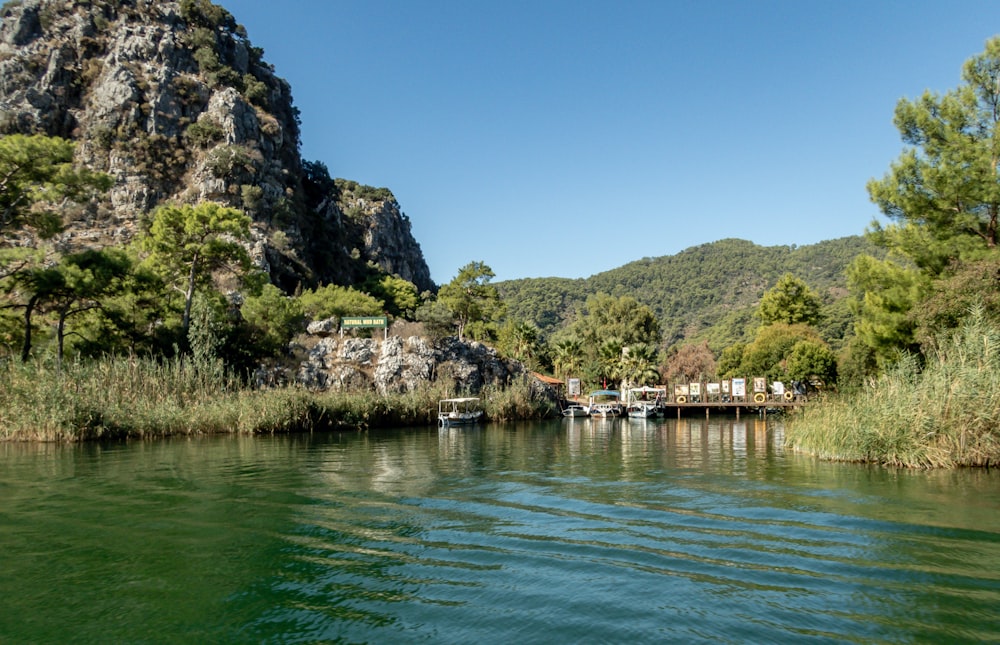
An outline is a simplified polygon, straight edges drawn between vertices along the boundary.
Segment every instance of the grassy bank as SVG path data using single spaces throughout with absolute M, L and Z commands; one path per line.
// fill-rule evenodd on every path
M 786 427 L 786 443 L 791 449 L 834 460 L 869 462 L 895 466 L 928 467 L 985 466 L 1000 463 L 1000 331 L 974 313 L 958 332 L 943 341 L 921 370 L 915 360 L 905 360 L 856 394 L 837 398 L 808 408 L 800 415 L 790 420 Z
M 230 433 L 248 434 L 373 428 L 436 424 L 437 399 L 454 395 L 441 386 L 431 385 L 419 392 L 385 396 L 372 392 L 342 393 L 312 393 L 297 387 L 258 390 L 249 388 L 215 368 L 196 369 L 190 361 L 176 360 L 161 363 L 134 358 L 110 358 L 56 369 L 45 364 L 0 363 L 0 440 L 72 441 L 102 438 L 136 438 L 191 434 Z M 489 388 L 483 394 L 487 418 L 499 420 L 545 416 L 547 404 L 533 395 L 527 381 L 518 381 L 505 388 Z

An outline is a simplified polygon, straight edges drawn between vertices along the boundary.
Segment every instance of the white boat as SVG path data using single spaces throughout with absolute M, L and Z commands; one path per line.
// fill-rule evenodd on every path
M 573 418 L 580 417 L 586 417 L 590 415 L 589 407 L 578 404 L 571 404 L 562 410 L 562 416 Z
M 629 389 L 626 410 L 629 417 L 643 419 L 661 416 L 666 395 L 666 388 L 660 388 L 644 386 L 644 387 Z
M 621 400 L 620 392 L 613 390 L 598 390 L 591 393 L 589 399 L 589 412 L 591 417 L 609 417 L 620 416 L 623 412 L 623 406 Z
M 439 400 L 438 423 L 442 427 L 477 423 L 483 416 L 483 412 L 480 406 L 480 399 L 475 397 L 455 398 Z

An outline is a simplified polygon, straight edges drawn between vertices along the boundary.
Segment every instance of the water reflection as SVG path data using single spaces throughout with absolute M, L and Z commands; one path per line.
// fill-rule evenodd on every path
M 780 419 L 566 419 L 553 422 L 269 438 L 221 438 L 76 446 L 0 444 L 0 543 L 0 642 L 118 641 L 389 642 L 540 642 L 702 641 L 779 642 L 799 639 L 900 642 L 985 641 L 1000 639 L 1000 479 L 995 471 L 902 471 L 823 462 L 783 452 Z

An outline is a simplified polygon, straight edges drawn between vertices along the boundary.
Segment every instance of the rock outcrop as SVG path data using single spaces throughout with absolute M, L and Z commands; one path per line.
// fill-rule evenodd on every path
M 145 214 L 161 204 L 212 200 L 245 210 L 254 219 L 252 252 L 276 283 L 288 289 L 318 283 L 351 284 L 365 277 L 370 262 L 415 284 L 421 291 L 435 288 L 419 247 L 412 236 L 409 223 L 390 191 L 334 182 L 322 163 L 302 161 L 299 152 L 299 119 L 288 84 L 278 76 L 230 13 L 206 0 L 87 0 L 16 0 L 3 5 L 0 27 L 0 133 L 46 134 L 76 141 L 78 162 L 112 176 L 115 185 L 101 201 L 69 222 L 60 243 L 65 247 L 121 245 L 133 237 Z
M 311 389 L 322 390 L 328 389 L 353 391 L 369 389 L 385 394 L 415 391 L 433 382 L 446 382 L 454 391 L 476 393 L 488 385 L 505 385 L 527 373 L 522 364 L 500 357 L 495 350 L 477 342 L 462 342 L 453 336 L 434 343 L 422 337 L 413 336 L 406 338 L 391 336 L 385 339 L 341 337 L 321 334 L 320 339 L 308 353 L 298 372 L 297 380 Z

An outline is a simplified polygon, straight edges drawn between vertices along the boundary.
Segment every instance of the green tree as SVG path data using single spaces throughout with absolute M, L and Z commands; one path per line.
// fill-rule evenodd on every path
M 802 280 L 794 276 L 790 273 L 786 273 L 781 277 L 773 288 L 765 292 L 761 299 L 758 311 L 764 325 L 776 323 L 794 324 L 801 323 L 814 325 L 819 321 L 821 305 L 820 297 Z
M 940 96 L 928 91 L 916 100 L 901 99 L 896 107 L 894 122 L 907 146 L 882 180 L 871 180 L 867 187 L 872 200 L 889 220 L 887 226 L 873 221 L 868 236 L 874 243 L 890 251 L 891 265 L 870 260 L 855 261 L 851 270 L 857 316 L 856 335 L 872 349 L 882 368 L 901 354 L 921 350 L 914 337 L 914 321 L 909 313 L 920 303 L 933 280 L 950 275 L 958 265 L 996 256 L 1000 205 L 1000 38 L 991 38 L 982 53 L 965 62 L 961 86 Z
M 720 354 L 717 366 L 717 373 L 720 378 L 726 378 L 746 376 L 742 366 L 748 345 L 744 343 L 736 343 L 725 348 Z
M 929 275 L 938 275 L 954 258 L 973 259 L 997 248 L 1000 207 L 1000 184 L 997 180 L 1000 163 L 1000 36 L 987 41 L 985 51 L 966 62 L 962 73 L 963 85 L 941 96 L 927 91 L 917 100 L 903 99 L 897 104 L 894 121 L 908 147 L 882 180 L 873 180 L 868 183 L 870 198 L 893 223 L 886 227 L 873 223 L 873 238 L 877 243 L 901 254 Z
M 111 179 L 107 175 L 73 167 L 74 144 L 66 140 L 38 135 L 15 135 L 0 137 L 0 233 L 24 227 L 31 229 L 42 239 L 50 238 L 62 229 L 64 211 L 67 202 L 80 201 L 88 198 L 98 191 L 106 191 L 111 185 Z
M 831 349 L 824 343 L 813 340 L 801 340 L 794 345 L 786 360 L 786 371 L 788 378 L 797 381 L 810 382 L 817 381 L 830 386 L 837 380 L 837 358 Z
M 63 139 L 36 135 L 11 135 L 0 137 L 0 236 L 17 231 L 27 231 L 42 239 L 49 239 L 62 230 L 68 204 L 81 202 L 110 187 L 111 179 L 106 175 L 73 166 L 74 144 Z M 42 262 L 47 259 L 49 268 L 55 259 L 39 248 L 14 247 L 0 249 L 0 291 L 6 294 L 6 309 L 23 309 L 25 335 L 22 339 L 22 356 L 26 357 L 31 345 L 31 320 L 36 308 L 46 296 L 35 287 L 44 290 L 50 278 L 57 279 Z M 34 274 L 17 281 L 7 280 L 16 274 L 34 269 Z M 31 294 L 21 302 L 13 294 L 26 292 Z
M 500 316 L 503 311 L 503 304 L 494 286 L 488 283 L 496 275 L 489 266 L 479 261 L 473 261 L 461 268 L 457 276 L 450 282 L 439 289 L 438 300 L 449 308 L 453 315 L 459 339 L 463 341 L 466 328 L 472 322 L 489 322 Z
M 192 304 L 191 323 L 187 333 L 187 338 L 197 369 L 221 374 L 222 370 L 245 376 L 258 366 L 262 358 L 273 355 L 283 348 L 279 344 L 284 330 L 278 329 L 279 324 L 272 318 L 264 324 L 273 323 L 266 329 L 258 328 L 244 318 L 240 307 L 231 299 L 215 290 L 201 290 L 196 293 Z M 261 291 L 268 294 L 265 299 L 273 293 L 268 290 Z M 273 332 L 274 336 L 269 336 L 266 332 Z M 284 304 L 274 303 L 280 308 Z
M 454 322 L 451 309 L 446 305 L 435 298 L 428 292 L 415 312 L 415 319 L 423 324 L 427 334 L 434 338 L 439 339 L 446 337 L 452 332 Z
M 837 355 L 837 386 L 842 392 L 859 389 L 868 379 L 878 373 L 878 366 L 873 350 L 856 336 L 852 336 Z
M 260 353 L 267 355 L 275 355 L 286 349 L 294 336 L 301 329 L 304 318 L 304 308 L 301 300 L 287 296 L 274 285 L 266 284 L 262 289 L 260 295 L 247 297 L 241 308 L 241 314 L 254 331 L 253 337 Z
M 170 298 L 163 280 L 147 267 L 140 264 L 136 247 L 125 249 L 133 269 L 124 277 L 121 287 L 103 299 L 102 306 L 81 315 L 82 319 L 77 325 L 89 327 L 85 337 L 78 339 L 75 346 L 81 355 L 98 356 L 119 352 L 127 352 L 131 354 L 168 354 L 182 342 L 176 326 L 164 325 L 163 321 L 171 319 L 179 313 L 176 300 Z
M 597 372 L 595 381 L 604 386 L 617 387 L 613 384 L 619 383 L 623 379 L 622 360 L 623 343 L 616 338 L 610 338 L 599 344 L 596 355 L 596 366 Z
M 502 355 L 519 361 L 529 368 L 534 370 L 538 368 L 541 349 L 539 342 L 539 330 L 535 326 L 522 321 L 508 320 L 499 330 L 497 348 Z
M 641 343 L 657 346 L 660 340 L 660 325 L 653 311 L 630 296 L 615 297 L 604 293 L 599 293 L 588 297 L 582 315 L 573 327 L 573 334 L 587 345 L 598 346 L 606 339 L 616 338 L 623 347 Z
M 382 274 L 365 282 L 364 290 L 373 296 L 384 301 L 386 309 L 391 316 L 412 318 L 419 303 L 417 287 L 413 283 L 395 275 Z
M 122 291 L 133 266 L 131 260 L 123 251 L 112 249 L 100 250 L 88 250 L 63 257 L 56 268 L 57 274 L 49 286 L 49 291 L 45 297 L 50 307 L 57 315 L 56 331 L 57 349 L 57 362 L 61 364 L 64 354 L 64 343 L 67 321 L 70 317 L 102 306 L 104 299 Z
M 659 382 L 660 376 L 657 359 L 657 351 L 655 347 L 644 343 L 637 343 L 624 348 L 620 360 L 619 374 L 624 382 L 630 387 L 653 385 Z
M 555 343 L 552 347 L 553 361 L 556 374 L 564 380 L 569 377 L 577 375 L 582 367 L 582 354 L 580 341 L 575 339 L 565 339 Z
M 133 265 L 124 252 L 115 250 L 89 250 L 64 256 L 54 266 L 36 267 L 20 272 L 13 276 L 13 288 L 8 294 L 7 308 L 22 309 L 21 361 L 28 361 L 34 341 L 33 331 L 35 314 L 55 313 L 55 332 L 57 343 L 57 361 L 62 362 L 67 321 L 70 317 L 102 306 L 104 299 L 122 289 L 124 281 L 130 272 Z
M 810 341 L 820 344 L 824 344 L 815 329 L 805 324 L 788 325 L 782 322 L 759 328 L 755 341 L 745 348 L 740 368 L 741 375 L 752 376 L 765 376 L 772 380 L 779 380 L 787 378 L 787 360 L 797 343 L 801 341 Z
M 227 313 L 227 304 L 221 294 L 215 293 L 200 292 L 195 294 L 192 300 L 190 316 L 190 324 L 187 330 L 187 337 L 195 363 L 199 369 L 221 369 L 227 336 L 231 333 L 233 322 Z
M 5 308 L 22 310 L 22 326 L 20 359 L 25 362 L 29 359 L 33 342 L 33 319 L 36 312 L 41 309 L 49 295 L 62 284 L 60 272 L 54 267 L 37 267 L 30 270 L 21 271 L 13 276 L 12 287 L 8 295 L 8 303 Z
M 914 340 L 919 343 L 924 353 L 936 345 L 943 331 L 960 328 L 966 316 L 975 308 L 981 308 L 983 317 L 1000 324 L 1000 255 L 982 260 L 957 264 L 948 276 L 932 282 L 917 305 L 911 311 L 909 319 L 913 324 Z
M 316 320 L 322 320 L 330 318 L 341 318 L 345 316 L 369 316 L 382 315 L 384 308 L 384 302 L 368 294 L 353 288 L 335 285 L 326 285 L 312 290 L 305 290 L 299 298 L 304 312 L 309 319 Z
M 210 201 L 193 206 L 189 205 L 160 207 L 153 214 L 151 225 L 142 237 L 142 245 L 149 253 L 146 263 L 162 277 L 167 284 L 182 294 L 184 303 L 181 328 L 186 332 L 189 328 L 192 302 L 197 288 L 210 282 L 214 271 L 226 270 L 241 276 L 248 274 L 251 265 L 249 254 L 240 242 L 250 238 L 250 217 L 237 210 Z
M 848 268 L 848 283 L 851 294 L 850 306 L 856 317 L 855 335 L 873 351 L 879 365 L 884 367 L 896 360 L 900 351 L 913 352 L 920 351 L 914 335 L 915 325 L 910 313 L 916 303 L 920 301 L 926 291 L 929 279 L 917 270 L 889 260 L 878 260 L 870 256 L 861 255 Z
M 14 273 L 5 285 L 5 309 L 20 309 L 22 313 L 21 342 L 21 361 L 28 361 L 34 341 L 34 314 L 57 313 L 56 331 L 58 361 L 62 360 L 66 321 L 71 316 L 100 306 L 101 300 L 116 288 L 132 266 L 122 252 L 108 251 L 89 251 L 61 257 L 58 263 L 48 266 L 35 266 Z

